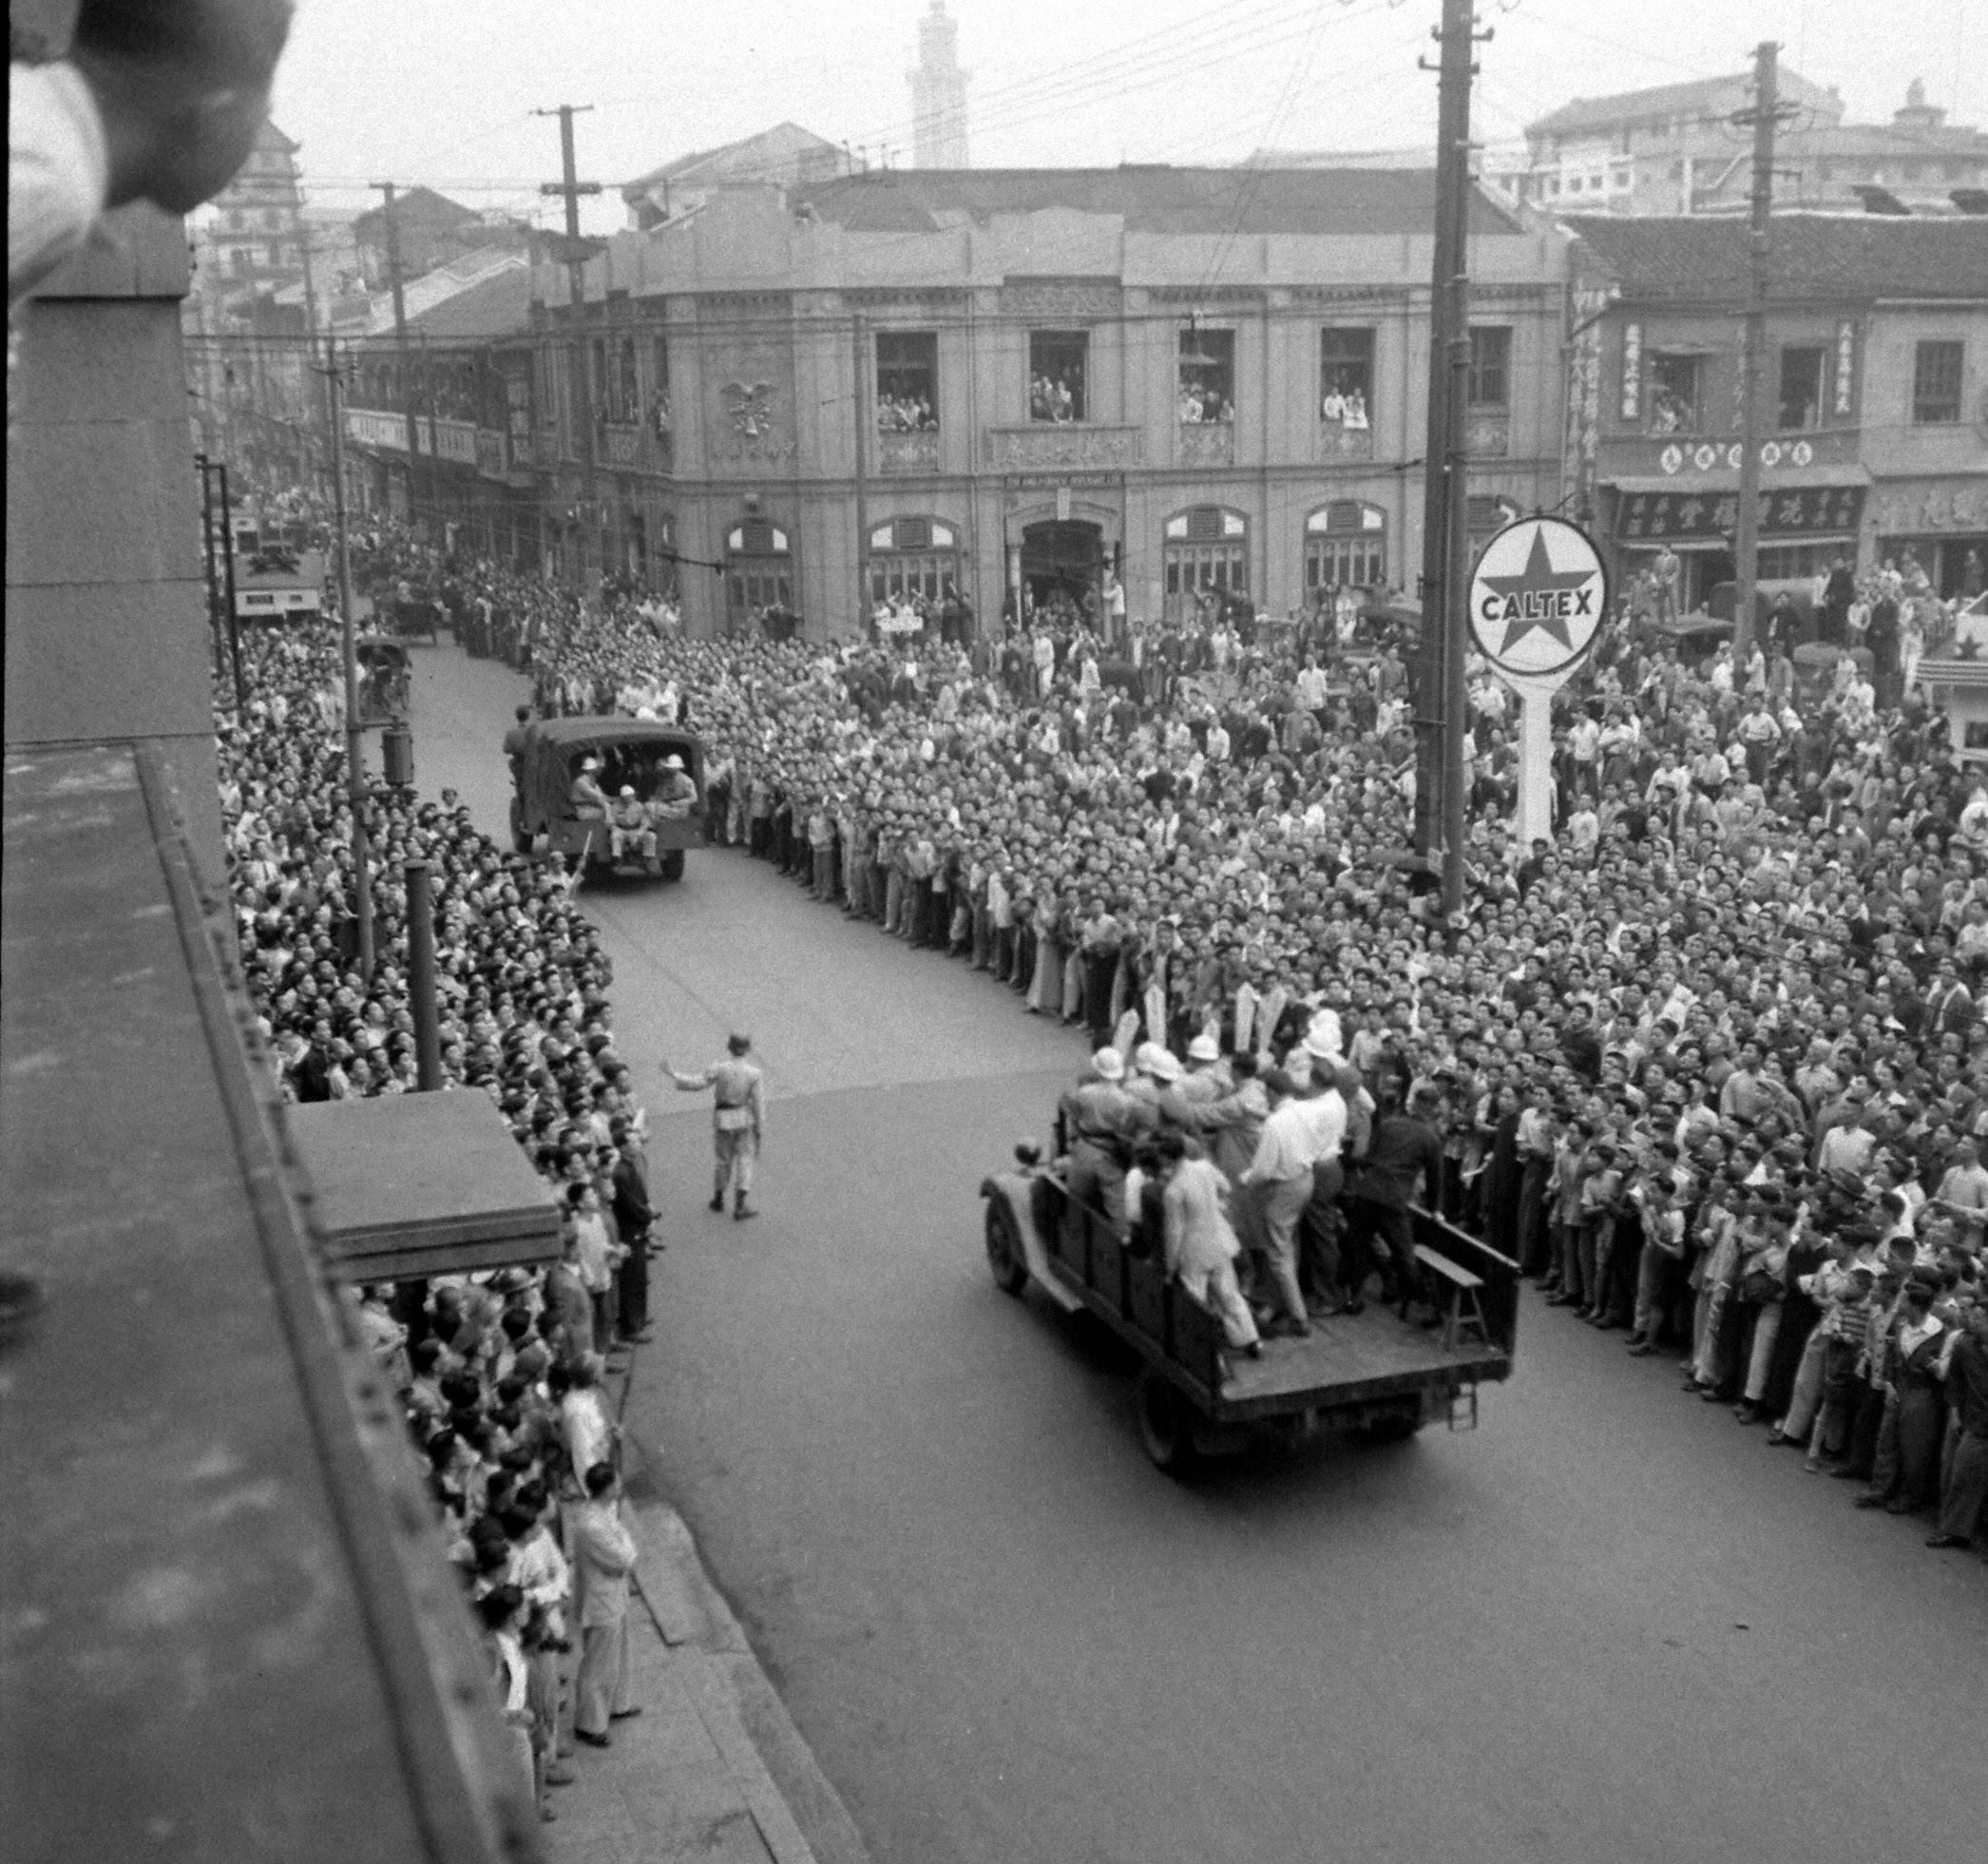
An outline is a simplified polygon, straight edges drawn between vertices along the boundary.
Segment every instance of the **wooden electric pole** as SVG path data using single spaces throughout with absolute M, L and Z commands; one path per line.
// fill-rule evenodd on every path
M 598 539 L 596 440 L 593 388 L 589 378 L 588 341 L 583 321 L 585 250 L 580 235 L 579 202 L 582 196 L 601 194 L 601 183 L 578 181 L 573 117 L 594 107 L 563 105 L 552 110 L 534 110 L 533 115 L 560 118 L 563 173 L 561 182 L 541 184 L 541 195 L 563 197 L 564 207 L 564 251 L 569 291 L 568 320 L 572 342 L 569 380 L 574 419 L 578 429 L 583 479 L 582 520 L 578 529 L 579 580 L 583 593 L 594 587 L 594 544 Z
M 1735 534 L 1734 653 L 1737 670 L 1743 670 L 1753 647 L 1758 570 L 1761 432 L 1762 426 L 1761 385 L 1767 339 L 1766 315 L 1770 251 L 1775 131 L 1781 114 L 1777 85 L 1777 43 L 1762 41 L 1755 52 L 1754 100 L 1751 107 L 1731 119 L 1736 125 L 1750 125 L 1753 132 L 1750 199 L 1748 298 L 1743 328 L 1741 400 L 1741 454 Z
M 1468 538 L 1467 403 L 1469 356 L 1467 247 L 1470 195 L 1469 128 L 1473 46 L 1481 36 L 1473 32 L 1472 0 L 1443 0 L 1442 26 L 1432 32 L 1441 45 L 1434 251 L 1432 264 L 1420 659 L 1416 687 L 1417 779 L 1415 819 L 1415 852 L 1441 867 L 1443 911 L 1454 913 L 1462 904 L 1466 791 L 1465 769 Z
M 347 528 L 343 447 L 342 377 L 334 336 L 328 336 L 323 369 L 330 413 L 334 497 L 334 541 L 338 589 L 347 762 L 348 800 L 352 817 L 352 850 L 357 963 L 362 979 L 370 984 L 375 967 L 375 940 L 366 817 L 369 796 L 364 761 L 364 731 L 358 719 L 355 630 Z
M 414 371 L 408 339 L 403 266 L 399 236 L 395 183 L 389 182 L 369 184 L 383 193 L 388 267 L 406 426 L 408 456 L 408 515 L 411 528 L 417 524 L 422 506 L 415 488 L 420 437 Z M 428 476 L 428 508 L 433 508 L 435 488 L 431 469 Z

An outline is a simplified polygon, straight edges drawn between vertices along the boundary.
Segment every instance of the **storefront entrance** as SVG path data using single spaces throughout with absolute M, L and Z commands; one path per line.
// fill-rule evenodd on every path
M 1069 605 L 1084 613 L 1085 597 L 1098 595 L 1107 560 L 1100 524 L 1073 519 L 1045 521 L 1023 526 L 1020 554 L 1022 582 L 1036 611 Z M 1095 601 L 1088 612 L 1098 614 Z

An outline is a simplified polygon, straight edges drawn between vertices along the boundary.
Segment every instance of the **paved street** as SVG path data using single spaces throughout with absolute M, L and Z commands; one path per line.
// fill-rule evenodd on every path
M 651 1080 L 657 1055 L 701 1066 L 738 1025 L 763 1048 L 773 1097 L 758 1223 L 710 1217 L 705 1105 L 655 1092 L 657 1170 L 669 1246 L 632 1423 L 809 1742 L 886 1864 L 1174 1864 L 1310 1858 L 1757 1864 L 1979 1855 L 1988 1577 L 1978 1560 L 1923 1549 L 1924 1526 L 1851 1510 L 1846 1491 L 1678 1390 L 1674 1369 L 1527 1302 L 1514 1383 L 1487 1390 L 1476 1434 L 1252 1455 L 1187 1489 L 1152 1470 L 1137 1444 L 1124 1360 L 1092 1326 L 995 1292 L 981 1258 L 978 1182 L 1020 1134 L 1042 1131 L 1081 1046 L 961 965 L 902 949 L 733 853 L 693 855 L 684 883 L 588 894 L 612 953 L 621 1046 Z M 448 649 L 416 651 L 416 768 L 425 793 L 457 785 L 491 832 L 504 833 L 501 735 L 522 682 Z

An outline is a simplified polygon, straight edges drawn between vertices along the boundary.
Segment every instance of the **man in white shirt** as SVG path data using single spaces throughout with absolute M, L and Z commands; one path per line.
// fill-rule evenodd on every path
M 1308 1336 L 1312 1330 L 1296 1272 L 1296 1230 L 1311 1195 L 1319 1116 L 1297 1093 L 1290 1074 L 1273 1068 L 1262 1077 L 1273 1108 L 1264 1122 L 1255 1153 L 1241 1178 L 1242 1187 L 1257 1200 L 1271 1289 L 1280 1308 L 1265 1329 L 1267 1337 Z

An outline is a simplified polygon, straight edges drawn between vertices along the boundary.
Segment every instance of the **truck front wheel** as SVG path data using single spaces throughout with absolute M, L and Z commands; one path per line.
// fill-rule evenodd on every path
M 1136 1395 L 1142 1444 L 1155 1467 L 1176 1478 L 1187 1474 L 1195 1464 L 1191 1408 L 1175 1386 L 1149 1366 L 1140 1372 Z
M 681 879 L 685 869 L 685 852 L 680 849 L 665 850 L 660 858 L 659 866 L 660 877 L 666 881 L 677 881 Z
M 1026 1285 L 1029 1274 L 1013 1210 L 998 1190 L 988 1197 L 984 1226 L 985 1247 L 994 1281 L 1003 1293 L 1019 1297 Z

